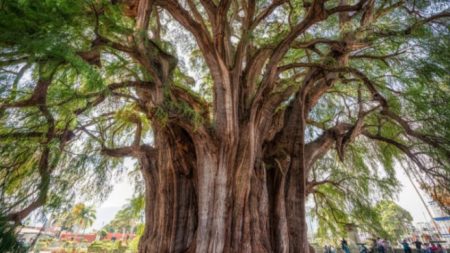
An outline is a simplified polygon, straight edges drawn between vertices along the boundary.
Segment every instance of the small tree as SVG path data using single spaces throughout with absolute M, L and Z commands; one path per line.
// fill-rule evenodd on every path
M 66 229 L 73 230 L 74 227 L 77 227 L 79 229 L 83 229 L 84 232 L 86 228 L 91 226 L 95 220 L 96 216 L 95 208 L 87 206 L 83 203 L 76 203 L 70 210 L 64 211 L 60 213 L 55 217 L 53 221 L 53 225 L 61 226 L 61 229 Z
M 135 233 L 138 225 L 143 222 L 144 207 L 143 202 L 143 196 L 136 196 L 138 197 L 131 198 L 127 204 L 123 206 L 123 208 L 116 213 L 115 217 L 103 228 L 109 231 L 119 232 L 123 232 L 123 231 L 131 233 Z
M 379 202 L 376 207 L 378 213 L 380 217 L 382 227 L 386 234 L 386 238 L 394 242 L 400 242 L 405 235 L 409 235 L 413 219 L 410 213 L 392 201 L 385 200 Z
M 70 215 L 71 215 L 71 219 L 74 224 L 75 225 L 81 229 L 83 229 L 83 233 L 88 227 L 92 226 L 93 222 L 95 221 L 96 215 L 95 209 L 92 207 L 87 206 L 83 203 L 77 203 L 73 208 Z

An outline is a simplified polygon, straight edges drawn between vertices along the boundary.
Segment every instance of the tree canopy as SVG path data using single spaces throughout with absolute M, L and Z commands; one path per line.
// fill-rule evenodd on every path
M 386 238 L 394 242 L 400 242 L 409 234 L 413 219 L 410 213 L 393 202 L 385 200 L 378 203 L 376 207 L 377 211 L 381 217 L 381 221 L 382 227 L 386 232 L 387 234 Z
M 371 235 L 371 239 L 378 238 L 383 238 L 392 242 L 395 246 L 410 235 L 412 226 L 413 219 L 410 213 L 391 200 L 382 200 L 365 210 L 365 217 L 351 215 L 345 219 L 336 222 L 331 218 L 328 219 L 319 217 L 317 232 L 314 237 L 314 241 L 317 243 L 327 245 L 338 245 L 342 239 L 348 237 L 348 229 L 345 227 L 349 225 L 356 226 L 358 232 Z
M 136 160 L 136 186 L 146 194 L 147 213 L 151 213 L 150 198 L 161 211 L 149 217 L 162 221 L 154 226 L 172 226 L 159 216 L 172 212 L 189 220 L 176 228 L 189 230 L 176 247 L 183 248 L 192 240 L 191 227 L 200 230 L 214 223 L 210 237 L 231 233 L 236 237 L 228 243 L 240 243 L 240 232 L 219 232 L 228 224 L 241 228 L 263 226 L 246 224 L 260 220 L 240 218 L 240 213 L 250 209 L 261 210 L 259 218 L 275 212 L 274 222 L 268 222 L 293 237 L 303 233 L 292 232 L 304 206 L 303 194 L 307 194 L 313 200 L 315 217 L 330 222 L 365 217 L 379 199 L 393 196 L 398 189 L 394 168 L 402 163 L 429 193 L 450 192 L 450 155 L 449 14 L 448 1 L 334 0 L 91 0 L 81 1 L 59 0 L 0 0 L 0 205 L 4 216 L 18 223 L 39 207 L 53 208 L 72 200 L 68 197 L 81 189 L 87 197 L 103 197 L 109 192 L 114 178 L 123 172 L 122 158 L 128 157 Z M 191 213 L 197 211 L 206 218 L 191 221 Z M 222 243 L 195 247 L 222 247 Z M 251 233 L 265 241 L 263 233 Z M 262 202 L 271 208 L 258 208 Z M 171 208 L 171 203 L 184 209 Z

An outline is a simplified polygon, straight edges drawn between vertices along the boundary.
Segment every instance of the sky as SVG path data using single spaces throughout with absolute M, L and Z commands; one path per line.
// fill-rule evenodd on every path
M 403 170 L 397 170 L 397 176 L 402 185 L 402 189 L 396 201 L 399 205 L 405 209 L 410 212 L 414 220 L 414 223 L 421 222 L 430 221 L 431 217 L 428 214 L 426 209 L 424 205 L 421 201 L 419 196 Z M 428 201 L 426 195 L 423 191 L 419 189 L 417 183 L 416 185 L 425 201 Z
M 131 198 L 133 194 L 133 187 L 127 177 L 124 178 L 115 184 L 113 190 L 107 199 L 97 207 L 97 219 L 91 229 L 97 230 L 106 225 L 109 221 L 113 219 L 116 212 L 121 209 L 122 206 L 127 203 L 127 200 Z M 413 186 L 404 172 L 401 168 L 397 168 L 397 176 L 402 185 L 402 189 L 400 192 L 396 201 L 399 205 L 411 213 L 414 220 L 413 223 L 428 221 L 430 220 L 425 208 Z M 422 196 L 425 196 L 422 191 Z
M 113 190 L 108 197 L 100 206 L 96 207 L 96 212 L 97 212 L 96 216 L 97 218 L 93 225 L 91 229 L 99 230 L 101 228 L 114 218 L 114 214 L 122 208 L 122 206 L 126 204 L 128 199 L 129 199 L 133 196 L 134 190 L 133 186 L 127 177 L 123 177 L 123 179 L 117 182 L 114 186 Z

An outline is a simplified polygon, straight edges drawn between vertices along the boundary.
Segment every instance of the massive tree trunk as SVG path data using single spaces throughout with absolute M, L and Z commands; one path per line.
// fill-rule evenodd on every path
M 182 129 L 175 126 L 169 126 L 155 130 L 155 143 L 157 150 L 146 150 L 139 156 L 146 185 L 146 228 L 140 243 L 140 252 L 307 252 L 305 213 L 305 194 L 301 185 L 302 179 L 300 171 L 292 170 L 283 171 L 278 167 L 263 162 L 265 154 L 261 141 L 262 133 L 254 124 L 244 123 L 238 138 L 213 139 L 199 133 L 192 136 Z
M 189 149 L 193 146 L 185 146 L 191 144 L 185 134 L 181 129 L 177 129 L 179 141 L 173 138 L 173 133 L 169 135 L 169 130 L 161 130 L 162 133 L 156 135 L 155 141 L 159 148 L 157 153 L 155 150 L 144 150 L 140 156 L 140 162 L 145 184 L 145 200 L 146 204 L 145 213 L 146 227 L 140 243 L 140 252 L 184 252 L 194 239 L 197 225 L 197 196 L 194 185 L 195 183 L 192 165 L 195 161 L 195 154 Z

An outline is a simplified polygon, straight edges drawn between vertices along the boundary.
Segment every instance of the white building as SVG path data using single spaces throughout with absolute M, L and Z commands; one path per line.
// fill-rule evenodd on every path
M 428 204 L 433 216 L 433 221 L 443 239 L 447 240 L 447 243 L 450 243 L 450 215 L 444 213 L 444 212 L 435 201 L 429 201 Z
M 31 244 L 39 235 L 39 238 L 46 238 L 55 237 L 55 233 L 50 231 L 43 230 L 42 228 L 36 227 L 18 227 L 17 230 L 18 239 L 23 242 L 27 244 Z

